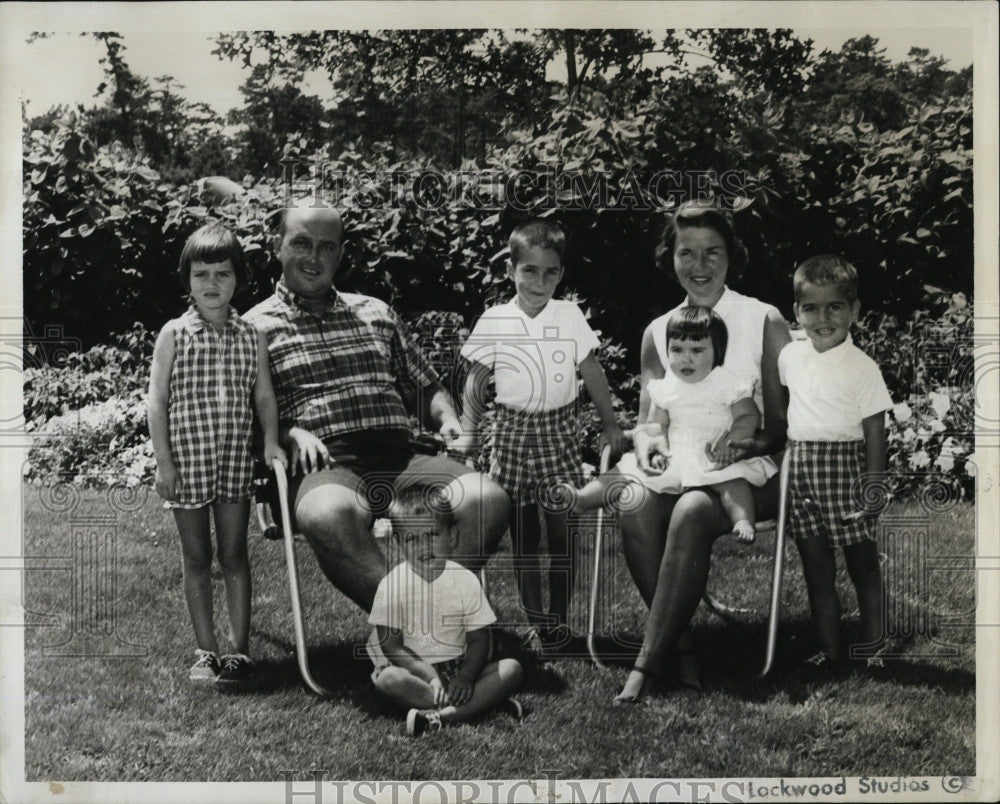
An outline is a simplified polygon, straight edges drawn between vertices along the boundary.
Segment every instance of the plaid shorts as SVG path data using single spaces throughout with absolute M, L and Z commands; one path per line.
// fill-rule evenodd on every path
M 465 658 L 464 654 L 442 662 L 432 664 L 446 690 L 463 665 Z M 375 682 L 381 673 L 391 665 L 388 661 L 383 659 L 378 663 L 373 659 L 374 668 L 370 678 Z
M 799 540 L 818 533 L 825 535 L 830 545 L 843 547 L 875 539 L 875 524 L 872 517 L 849 523 L 842 521 L 845 516 L 863 509 L 855 483 L 865 470 L 865 444 L 864 440 L 843 442 L 789 441 L 791 456 L 789 487 L 789 535 Z
M 520 505 L 541 500 L 554 483 L 563 482 L 578 485 L 581 471 L 580 428 L 577 413 L 577 402 L 559 408 L 535 413 L 517 410 L 497 404 L 489 474 L 510 496 L 515 503 Z

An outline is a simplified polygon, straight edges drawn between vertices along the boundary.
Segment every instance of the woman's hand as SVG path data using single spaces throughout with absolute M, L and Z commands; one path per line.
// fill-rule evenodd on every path
M 760 436 L 745 438 L 740 438 L 728 440 L 728 447 L 729 453 L 732 457 L 731 462 L 743 460 L 750 458 L 769 455 L 769 442 L 764 438 Z

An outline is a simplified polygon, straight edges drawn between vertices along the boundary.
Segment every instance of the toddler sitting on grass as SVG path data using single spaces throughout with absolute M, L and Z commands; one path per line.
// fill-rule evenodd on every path
M 389 509 L 393 539 L 405 559 L 383 578 L 376 593 L 368 622 L 375 627 L 366 647 L 375 667 L 372 678 L 378 691 L 407 710 L 406 732 L 414 737 L 447 724 L 466 721 L 500 706 L 518 718 L 523 714 L 520 704 L 509 696 L 523 684 L 523 670 L 515 658 L 489 662 L 491 639 L 488 627 L 497 619 L 475 574 L 448 558 L 454 543 L 454 517 L 443 491 L 424 483 L 401 491 Z

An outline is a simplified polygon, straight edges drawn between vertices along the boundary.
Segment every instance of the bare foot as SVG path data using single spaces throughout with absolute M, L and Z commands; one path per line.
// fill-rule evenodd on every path
M 613 703 L 617 705 L 624 704 L 632 704 L 639 703 L 648 690 L 648 677 L 646 672 L 641 669 L 633 668 L 630 672 L 622 691 L 613 699 Z
M 743 518 L 735 523 L 732 530 L 732 536 L 739 542 L 746 544 L 752 544 L 755 540 L 755 532 L 753 523 Z

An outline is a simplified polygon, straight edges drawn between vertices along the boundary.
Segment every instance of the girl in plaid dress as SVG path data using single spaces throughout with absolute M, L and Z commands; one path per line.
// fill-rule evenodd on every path
M 251 325 L 243 321 L 229 303 L 240 280 L 245 276 L 245 258 L 236 236 L 219 223 L 208 224 L 191 235 L 181 252 L 179 276 L 193 304 L 185 314 L 164 324 L 154 348 L 148 403 L 148 421 L 157 464 L 155 488 L 172 509 L 181 539 L 185 596 L 197 639 L 196 661 L 190 671 L 190 678 L 236 683 L 246 680 L 254 663 L 248 656 L 251 580 L 246 541 L 250 506 L 252 397 L 264 434 L 264 461 L 287 460 L 278 442 L 277 408 L 268 368 L 266 343 Z M 214 626 L 211 578 L 212 545 L 209 512 L 214 516 L 220 566 L 224 577 L 233 651 L 220 657 Z

